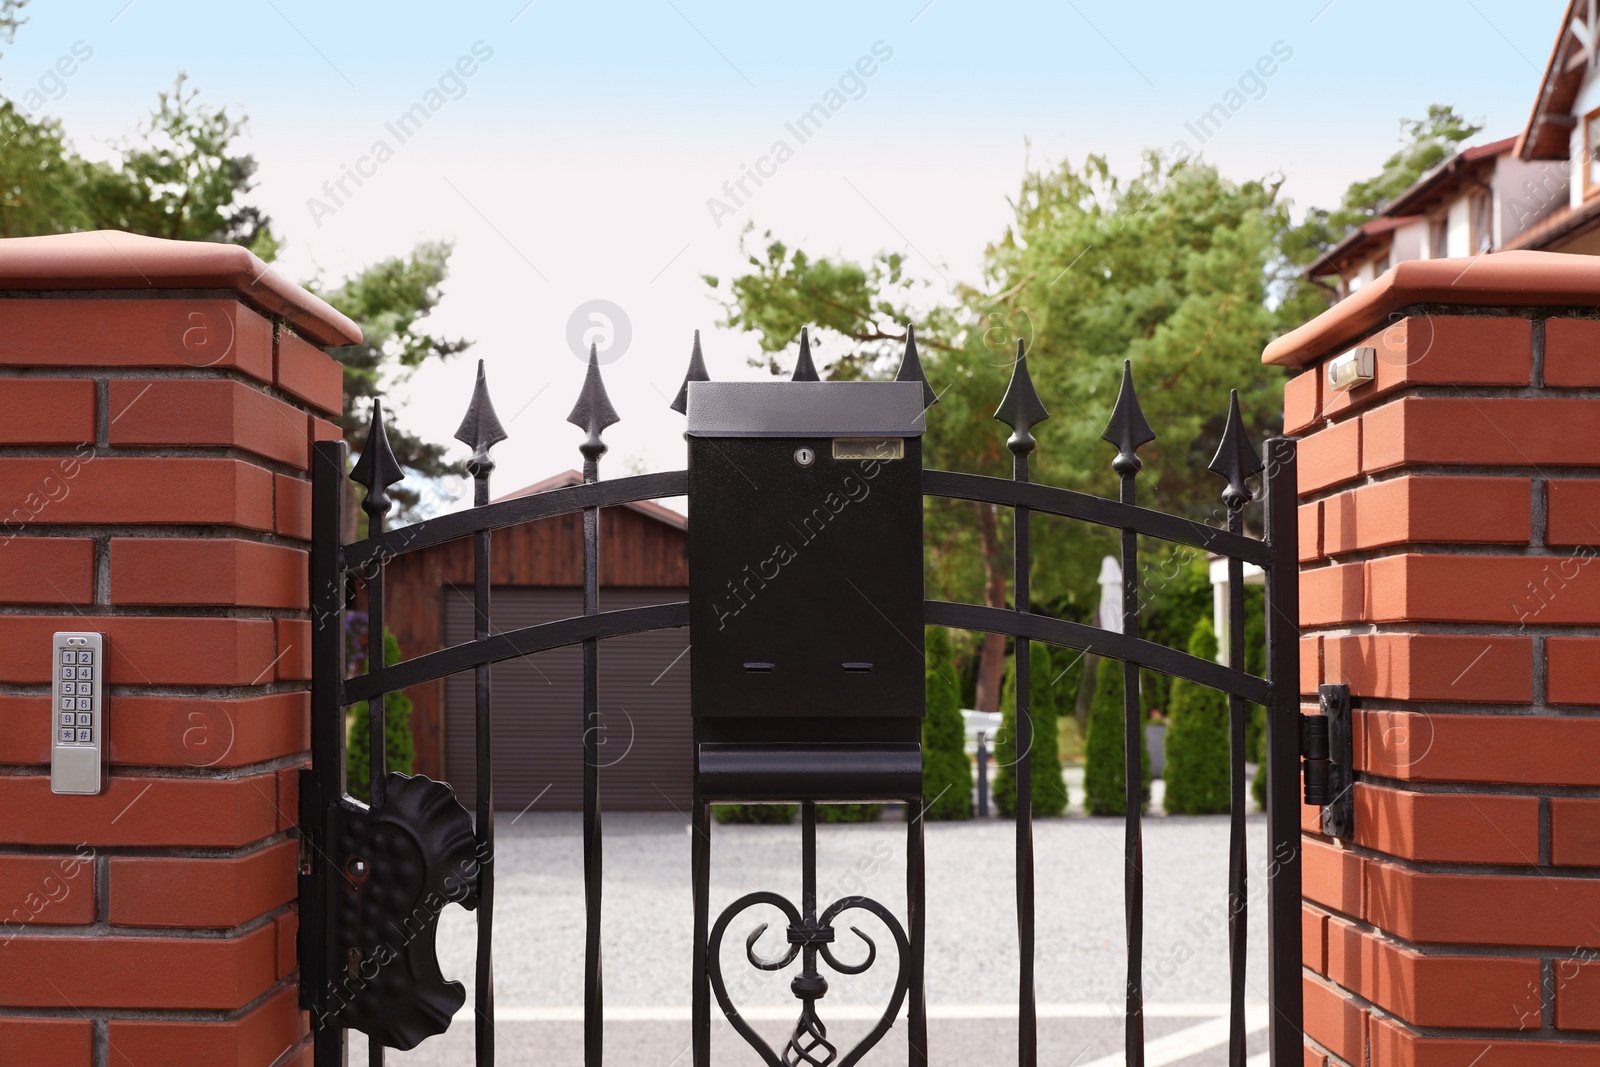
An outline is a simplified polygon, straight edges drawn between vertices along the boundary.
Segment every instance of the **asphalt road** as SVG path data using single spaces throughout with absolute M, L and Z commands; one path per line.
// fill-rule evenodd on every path
M 576 1065 L 582 1062 L 583 909 L 580 824 L 577 815 L 534 813 L 499 818 L 495 963 L 499 1065 Z M 605 817 L 604 948 L 606 1064 L 618 1067 L 687 1067 L 690 936 L 689 825 L 680 815 L 611 813 Z M 1122 821 L 1075 816 L 1036 823 L 1037 975 L 1041 1061 L 1065 1067 L 1103 1067 L 1122 1062 L 1124 968 Z M 927 982 L 932 1063 L 1015 1064 L 1018 960 L 1014 888 L 1015 824 L 993 821 L 929 825 Z M 1226 817 L 1151 818 L 1145 820 L 1147 1064 L 1197 1067 L 1226 1064 Z M 905 825 L 892 810 L 882 823 L 819 828 L 820 903 L 851 893 L 870 894 L 903 918 Z M 712 913 L 756 888 L 799 896 L 799 826 L 717 826 L 713 828 Z M 756 948 L 770 956 L 783 940 L 776 911 L 756 909 L 731 926 L 722 955 L 732 996 L 779 1049 L 798 1010 L 787 984 L 794 972 L 758 975 L 743 959 L 741 940 L 762 920 L 773 923 Z M 869 1028 L 892 988 L 893 942 L 877 918 L 850 919 L 881 947 L 877 965 L 861 976 L 833 975 L 819 1011 L 841 1051 Z M 449 1032 L 408 1053 L 388 1053 L 388 1063 L 409 1067 L 463 1067 L 472 1063 L 473 916 L 451 907 L 440 926 L 439 953 L 444 971 L 468 984 L 468 1006 Z M 1257 814 L 1248 819 L 1252 904 L 1247 973 L 1251 1057 L 1265 1049 L 1265 821 Z M 721 1024 L 712 1042 L 714 1064 L 759 1063 L 739 1036 Z M 862 1063 L 884 1065 L 906 1062 L 903 1018 Z M 837 956 L 859 961 L 861 943 L 841 927 Z M 352 1062 L 364 1062 L 364 1038 L 352 1034 Z

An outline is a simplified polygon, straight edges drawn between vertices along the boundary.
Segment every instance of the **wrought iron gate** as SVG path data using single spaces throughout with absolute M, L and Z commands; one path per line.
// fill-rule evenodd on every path
M 452 902 L 477 911 L 475 1046 L 478 1067 L 495 1063 L 493 961 L 494 854 L 490 664 L 556 647 L 582 644 L 584 783 L 583 840 L 586 925 L 584 1040 L 587 1067 L 602 1064 L 601 879 L 602 847 L 599 779 L 598 642 L 613 636 L 690 625 L 689 602 L 600 612 L 598 600 L 601 508 L 688 493 L 687 470 L 599 482 L 604 430 L 617 421 L 593 353 L 571 421 L 585 431 L 583 484 L 490 504 L 491 449 L 506 437 L 489 398 L 482 366 L 458 438 L 471 448 L 474 507 L 387 532 L 388 488 L 402 479 L 375 402 L 369 438 L 349 477 L 366 489 L 367 537 L 340 545 L 346 457 L 342 442 L 317 443 L 313 470 L 313 765 L 301 778 L 300 948 L 302 1005 L 313 1013 L 316 1067 L 343 1065 L 348 1028 L 372 1036 L 371 1064 L 383 1063 L 383 1047 L 406 1049 L 446 1029 L 466 1000 L 463 985 L 443 979 L 433 951 L 439 913 Z M 1011 428 L 1012 479 L 922 470 L 922 494 L 1009 507 L 1014 516 L 1013 608 L 930 601 L 922 605 L 925 623 L 1016 637 L 1017 674 L 1027 678 L 1030 640 L 1079 649 L 1123 662 L 1125 774 L 1126 1063 L 1144 1065 L 1142 791 L 1139 669 L 1148 668 L 1227 693 L 1231 720 L 1231 823 L 1227 893 L 1231 1000 L 1230 1065 L 1244 1065 L 1247 902 L 1245 847 L 1245 730 L 1249 703 L 1266 707 L 1266 795 L 1270 848 L 1266 900 L 1269 947 L 1270 1055 L 1275 1067 L 1301 1063 L 1300 862 L 1300 727 L 1295 444 L 1286 438 L 1268 441 L 1264 466 L 1247 440 L 1235 394 L 1211 471 L 1224 480 L 1225 529 L 1137 506 L 1138 450 L 1156 437 L 1141 413 L 1128 364 L 1106 433 L 1121 490 L 1114 500 L 1033 483 L 1028 475 L 1034 427 L 1047 418 L 1019 343 L 1011 381 L 995 417 Z M 909 789 L 906 927 L 878 901 L 848 896 L 824 905 L 816 897 L 814 797 L 802 796 L 803 895 L 800 907 L 773 893 L 756 893 L 733 903 L 712 926 L 708 912 L 709 805 L 697 789 L 694 817 L 694 1064 L 708 1067 L 711 997 L 770 1067 L 853 1063 L 889 1029 L 906 1004 L 908 1063 L 925 1067 L 928 1057 L 923 986 L 922 820 L 920 786 Z M 369 638 L 382 644 L 385 564 L 402 554 L 468 536 L 475 544 L 475 640 L 389 665 L 367 655 L 363 672 L 346 678 L 343 615 L 352 578 L 366 585 Z M 503 633 L 491 628 L 489 545 L 492 530 L 573 512 L 583 514 L 584 614 Z M 1141 535 L 1202 549 L 1228 560 L 1228 664 L 1209 662 L 1139 637 L 1138 540 Z M 475 676 L 477 785 L 474 818 L 442 782 L 385 772 L 385 694 L 468 670 Z M 1120 633 L 1037 614 L 1030 601 L 1031 517 L 1035 512 L 1081 520 L 1121 531 L 1124 626 Z M 773 971 L 803 960 L 794 988 L 801 1019 L 781 1055 L 763 1044 L 728 999 L 717 949 L 740 910 L 759 902 L 780 909 L 788 920 L 788 953 L 768 960 L 746 947 L 752 965 Z M 818 959 L 847 975 L 871 967 L 878 950 L 868 941 L 865 962 L 851 964 L 832 953 L 833 919 L 852 907 L 875 913 L 889 929 L 898 954 L 895 991 L 880 1024 L 844 1055 L 827 1042 Z M 1017 1040 L 1021 1067 L 1037 1065 L 1031 759 L 1016 763 L 1016 898 L 1020 955 Z M 1244 565 L 1262 567 L 1267 580 L 1266 678 L 1244 672 Z M 346 708 L 364 700 L 371 734 L 371 805 L 354 800 L 344 790 Z M 1266 537 L 1243 533 L 1250 478 L 1263 474 Z M 896 381 L 922 383 L 925 406 L 933 403 L 911 332 Z M 1018 685 L 1015 747 L 1025 754 L 1032 744 L 1028 685 Z M 708 381 L 697 337 L 688 373 L 673 408 L 687 414 L 692 383 Z M 817 380 L 804 334 L 796 381 Z

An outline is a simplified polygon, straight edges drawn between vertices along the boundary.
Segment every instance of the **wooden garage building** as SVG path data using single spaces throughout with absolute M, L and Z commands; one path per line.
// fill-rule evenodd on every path
M 689 810 L 691 781 L 688 631 L 683 629 L 626 636 L 600 642 L 601 790 L 607 810 Z M 537 800 L 538 810 L 581 809 L 583 723 L 581 648 L 572 646 L 498 664 L 493 669 L 495 806 L 519 811 Z M 495 531 L 491 540 L 493 627 L 499 632 L 582 613 L 582 519 L 574 514 Z M 601 511 L 600 608 L 606 610 L 688 599 L 687 521 L 683 515 L 649 501 Z M 473 546 L 470 538 L 402 555 L 385 569 L 387 623 L 407 658 L 472 639 Z M 475 789 L 473 676 L 470 672 L 411 689 L 417 772 L 452 783 L 459 795 L 470 797 Z M 571 470 L 509 495 L 516 497 L 581 483 L 580 473 Z

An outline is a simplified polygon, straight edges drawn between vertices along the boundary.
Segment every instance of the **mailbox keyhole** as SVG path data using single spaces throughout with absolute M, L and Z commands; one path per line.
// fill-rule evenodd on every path
M 815 462 L 816 454 L 812 448 L 806 446 L 802 446 L 795 451 L 794 456 L 795 462 L 802 467 L 810 467 Z

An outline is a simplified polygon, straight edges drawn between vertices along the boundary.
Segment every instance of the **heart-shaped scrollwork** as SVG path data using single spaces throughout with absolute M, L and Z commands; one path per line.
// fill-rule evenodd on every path
M 909 943 L 901 924 L 883 904 L 863 896 L 845 896 L 831 903 L 818 918 L 808 906 L 806 915 L 786 898 L 774 892 L 760 891 L 745 895 L 724 909 L 714 925 L 708 938 L 706 968 L 717 1002 L 733 1027 L 770 1067 L 831 1067 L 837 1059 L 839 1067 L 852 1067 L 888 1032 L 903 1005 L 909 982 Z M 761 971 L 782 971 L 803 955 L 801 972 L 791 982 L 791 989 L 802 1004 L 800 1017 L 781 1054 L 774 1051 L 739 1012 L 729 996 L 721 967 L 720 950 L 727 929 L 740 914 L 760 904 L 775 907 L 788 921 L 788 950 L 779 957 L 769 959 L 758 954 L 754 946 L 770 925 L 761 922 L 746 939 L 745 954 L 751 965 Z M 851 909 L 869 911 L 885 924 L 897 944 L 898 971 L 895 986 L 887 1007 L 870 1032 L 842 1057 L 827 1038 L 827 1030 L 816 1009 L 816 1002 L 827 994 L 828 983 L 816 966 L 819 957 L 840 975 L 859 975 L 873 966 L 878 954 L 876 943 L 856 926 L 851 929 L 867 948 L 863 960 L 851 964 L 836 957 L 832 949 L 835 918 Z

